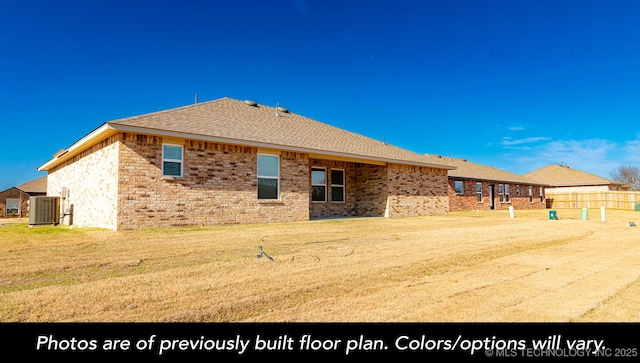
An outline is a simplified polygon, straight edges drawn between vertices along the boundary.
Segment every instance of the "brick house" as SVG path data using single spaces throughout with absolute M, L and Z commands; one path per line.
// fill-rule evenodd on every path
M 426 155 L 427 160 L 442 159 L 444 163 L 457 167 L 448 171 L 448 190 L 450 211 L 508 209 L 510 205 L 515 209 L 541 209 L 546 208 L 545 193 L 545 184 L 513 173 L 492 167 L 471 162 L 465 159 L 459 158 L 443 157 L 435 155 Z
M 553 164 L 540 168 L 523 175 L 526 177 L 548 185 L 547 192 L 550 194 L 572 192 L 590 192 L 613 191 L 625 191 L 629 189 L 622 183 L 604 178 L 578 169 L 573 169 L 566 165 L 562 164 Z
M 28 215 L 29 207 L 29 201 L 31 196 L 42 196 L 47 194 L 47 176 L 42 177 L 8 189 L 0 192 L 0 217 L 23 217 Z
M 217 100 L 106 122 L 67 148 L 62 150 L 38 169 L 48 173 L 48 196 L 62 196 L 63 215 L 73 209 L 73 225 L 92 226 L 115 230 L 173 226 L 302 221 L 312 218 L 351 216 L 401 217 L 447 214 L 450 207 L 447 189 L 447 171 L 453 168 L 440 160 L 425 161 L 422 155 L 304 117 L 279 106 L 271 107 L 225 97 Z

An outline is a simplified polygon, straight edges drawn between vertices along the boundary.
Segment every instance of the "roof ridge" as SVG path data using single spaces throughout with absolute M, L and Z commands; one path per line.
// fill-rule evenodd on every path
M 408 149 L 403 148 L 393 144 L 388 143 L 360 133 L 343 128 L 335 126 L 326 122 L 320 121 L 305 115 L 296 112 L 292 112 L 290 108 L 286 107 L 287 113 L 324 126 L 332 129 L 339 132 L 346 132 L 351 134 L 356 137 L 370 141 L 376 142 L 386 146 L 389 146 L 397 150 L 413 154 L 417 156 L 421 156 L 422 154 L 416 152 Z M 279 107 L 285 107 L 283 106 L 271 106 L 264 104 L 256 102 L 258 106 L 267 108 L 275 110 Z M 242 103 L 246 103 L 244 101 L 237 99 L 228 97 L 224 97 L 219 100 L 226 99 Z
M 599 185 L 605 183 L 622 185 L 623 183 L 586 171 L 579 169 L 572 168 L 567 165 L 562 165 L 555 163 L 527 172 L 525 175 L 540 181 L 547 179 L 546 182 L 554 185 L 589 184 L 593 184 L 595 183 Z M 561 177 L 574 181 L 568 184 L 564 183 L 560 183 L 556 180 L 552 181 L 552 179 Z
M 417 152 L 381 140 L 294 112 L 278 103 L 274 107 L 250 100 L 244 100 L 228 97 L 222 97 L 217 99 L 108 121 L 92 132 L 94 138 L 101 137 L 100 131 L 116 132 L 118 130 L 137 130 L 144 132 L 160 131 L 165 135 L 178 135 L 177 137 L 203 137 L 224 142 L 245 143 L 260 147 L 278 147 L 329 155 L 351 157 L 355 159 L 393 162 L 450 169 L 453 167 L 440 160 L 427 161 Z M 73 145 L 82 145 L 82 139 Z
M 27 192 L 41 191 L 46 192 L 46 183 L 47 175 L 40 177 L 21 184 L 14 187 L 22 191 Z
M 138 119 L 150 117 L 167 113 L 179 110 L 184 109 L 200 106 L 206 104 L 214 103 L 220 101 L 227 99 L 234 100 L 241 102 L 243 102 L 236 99 L 230 98 L 225 96 L 215 99 L 207 101 L 199 102 L 191 104 L 188 104 L 167 109 L 145 113 L 138 115 L 125 117 L 112 120 L 105 122 L 108 123 L 117 123 L 117 121 L 133 120 Z

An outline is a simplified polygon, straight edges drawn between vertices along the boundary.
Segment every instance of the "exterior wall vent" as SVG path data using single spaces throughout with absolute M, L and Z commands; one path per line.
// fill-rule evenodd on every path
M 55 196 L 31 196 L 30 198 L 29 225 L 36 225 L 49 224 L 58 225 L 60 221 L 60 197 Z

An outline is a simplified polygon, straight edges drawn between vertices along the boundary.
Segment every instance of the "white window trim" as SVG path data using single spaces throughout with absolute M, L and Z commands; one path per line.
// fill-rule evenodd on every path
M 328 177 L 327 172 L 327 168 L 325 167 L 318 167 L 312 166 L 312 170 L 311 168 L 312 174 L 314 170 L 324 170 L 324 183 L 322 184 L 314 184 L 313 181 L 313 176 L 311 179 L 311 187 L 320 187 L 320 186 L 324 187 L 324 200 L 320 201 L 321 200 L 311 200 L 311 202 L 314 203 L 326 203 L 328 198 L 327 185 L 327 179 Z M 311 199 L 313 198 L 313 195 L 311 195 Z
M 281 174 L 280 169 L 280 156 L 275 154 L 259 153 L 258 152 L 258 156 L 267 156 L 276 157 L 278 166 L 277 172 L 277 176 L 265 176 L 261 175 L 257 172 L 259 168 L 258 167 L 258 158 L 256 158 L 256 169 L 257 179 L 273 179 L 277 180 L 277 197 L 274 199 L 269 198 L 269 199 L 262 198 L 258 198 L 258 201 L 280 201 L 280 186 L 281 182 L 280 177 Z
M 530 204 L 533 204 L 534 202 L 534 191 L 533 186 L 529 186 L 529 200 Z
M 499 183 L 498 188 L 499 202 L 501 203 L 505 203 L 504 185 Z
M 162 143 L 162 178 L 180 178 L 184 177 L 184 145 L 168 143 Z M 180 164 L 180 175 L 177 176 L 173 175 L 165 175 L 164 165 L 165 161 L 168 162 L 174 162 Z M 180 147 L 182 159 L 175 159 L 165 158 L 165 146 Z
M 20 216 L 20 212 L 21 206 L 20 199 L 16 198 L 7 198 L 5 201 L 5 212 L 6 216 L 10 216 L 12 215 L 8 213 L 8 200 L 17 201 L 17 211 L 16 215 Z
M 476 182 L 476 202 L 479 203 L 483 203 L 483 189 L 482 182 Z M 478 193 L 478 185 L 480 185 L 480 190 Z M 477 198 L 479 194 L 480 198 L 480 199 L 478 202 Z
M 454 180 L 454 188 L 455 194 L 459 195 L 463 195 L 464 193 L 464 181 L 456 180 Z M 462 191 L 458 192 L 456 186 L 457 183 L 461 183 L 461 190 Z
M 346 172 L 344 169 L 334 168 L 336 169 L 331 169 L 331 171 L 336 170 L 342 171 L 342 184 L 334 184 L 334 181 L 332 177 L 331 179 L 331 192 L 332 190 L 331 197 L 331 202 L 334 203 L 345 203 L 346 201 Z M 342 188 L 343 192 L 343 200 L 341 201 L 334 201 L 333 198 L 333 187 L 338 187 Z
M 505 203 L 511 203 L 510 185 L 509 184 L 505 184 L 504 186 L 505 198 Z

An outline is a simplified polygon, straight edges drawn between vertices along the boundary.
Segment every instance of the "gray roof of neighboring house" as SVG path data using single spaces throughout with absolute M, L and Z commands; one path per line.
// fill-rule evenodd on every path
M 446 163 L 455 166 L 456 170 L 449 170 L 448 174 L 450 178 L 454 178 L 484 181 L 491 181 L 518 184 L 537 185 L 545 185 L 545 183 L 541 182 L 510 172 L 493 167 L 472 162 L 462 158 L 456 158 L 433 155 L 425 155 L 430 158 L 440 158 Z
M 26 193 L 47 193 L 47 176 L 45 176 L 25 183 L 19 185 L 15 187 Z
M 86 136 L 68 149 L 69 154 L 80 152 L 81 144 L 98 141 L 110 132 L 138 132 L 197 139 L 262 147 L 269 147 L 309 153 L 311 155 L 322 155 L 385 162 L 393 162 L 449 169 L 455 168 L 442 160 L 427 160 L 420 154 L 293 113 L 286 109 L 267 106 L 251 102 L 224 97 L 219 99 L 152 113 L 110 121 Z M 58 163 L 56 159 L 62 160 L 71 156 L 62 151 L 38 170 L 47 170 Z
M 45 176 L 40 178 L 24 183 L 14 187 L 9 188 L 0 192 L 4 192 L 15 188 L 27 194 L 46 194 L 47 190 L 47 176 Z
M 607 185 L 623 185 L 623 183 L 611 180 L 580 170 L 570 168 L 569 166 L 556 164 L 552 164 L 523 175 L 529 178 L 545 183 L 551 186 L 559 187 L 566 186 L 584 186 Z

